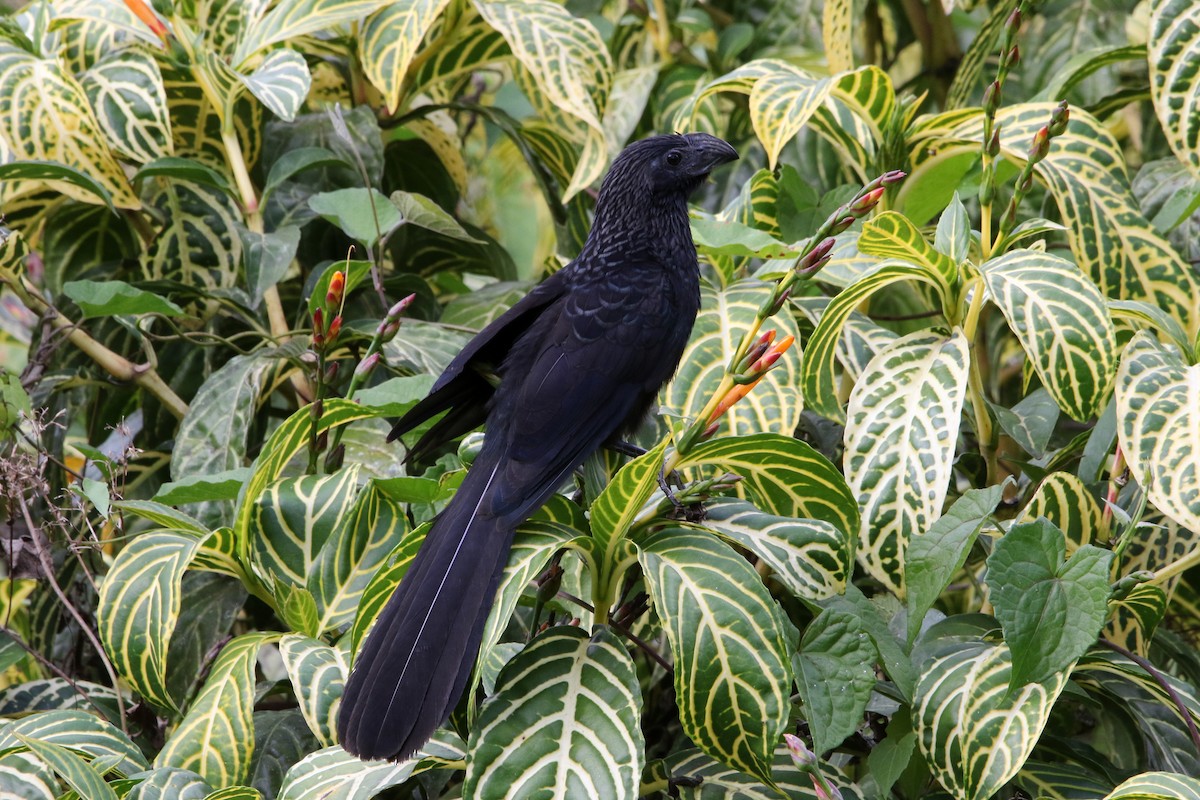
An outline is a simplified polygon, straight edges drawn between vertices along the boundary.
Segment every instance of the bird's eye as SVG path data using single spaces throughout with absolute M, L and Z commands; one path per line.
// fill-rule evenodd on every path
M 682 156 L 680 152 L 676 151 L 669 151 L 666 156 L 665 159 L 667 163 L 672 166 L 676 166 L 680 164 L 682 160 Z

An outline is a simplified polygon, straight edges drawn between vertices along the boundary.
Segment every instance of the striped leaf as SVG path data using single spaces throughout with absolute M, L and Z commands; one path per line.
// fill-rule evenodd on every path
M 313 425 L 311 410 L 306 407 L 299 410 L 281 424 L 266 442 L 254 464 L 253 471 L 242 492 L 233 529 L 238 545 L 239 560 L 246 565 L 253 564 L 251 553 L 254 547 L 251 524 L 258 500 L 270 484 L 278 480 L 290 460 L 308 444 Z M 318 435 L 333 428 L 375 415 L 371 410 L 352 402 L 335 398 L 325 401 L 323 414 L 316 426 Z M 259 575 L 257 579 L 261 582 L 265 576 Z M 261 587 L 265 589 L 269 584 L 263 583 Z
M 1200 93 L 1197 89 L 1200 78 L 1200 7 L 1188 0 L 1155 0 L 1151 4 L 1151 14 L 1147 53 L 1150 69 L 1150 88 L 1154 107 L 1169 145 L 1178 159 L 1189 167 L 1194 176 L 1200 177 Z
M 857 557 L 860 564 L 890 590 L 903 597 L 905 592 L 903 568 L 909 537 L 924 533 L 940 515 L 949 484 L 967 386 L 971 344 L 957 327 L 949 337 L 933 332 L 917 332 L 900 338 L 874 358 L 851 392 L 845 435 L 844 469 L 850 490 L 858 499 L 862 516 Z
M 384 789 L 404 782 L 412 776 L 414 763 L 411 759 L 397 763 L 377 762 L 364 762 L 346 752 L 340 747 L 329 747 L 310 754 L 289 769 L 276 800 L 308 800 L 319 797 L 323 800 L 358 800 L 372 797 Z
M 165 767 L 147 771 L 130 777 L 139 780 L 127 796 L 127 800 L 204 800 L 212 790 L 199 775 L 192 772 L 171 767 Z
M 361 596 L 356 617 L 350 631 L 351 643 L 351 652 L 356 653 L 362 640 L 404 575 L 424 540 L 431 524 L 426 523 L 407 533 L 404 537 L 387 555 L 374 575 L 368 583 Z
M 241 220 L 241 212 L 231 197 L 224 192 L 195 182 L 175 179 L 169 180 L 160 176 L 142 193 L 146 205 L 165 220 L 147 251 L 141 254 L 141 265 L 145 278 L 153 280 L 174 280 L 196 288 L 207 289 L 230 288 L 237 282 L 242 258 L 242 245 L 236 232 Z M 234 409 L 226 405 L 222 410 L 228 414 Z
M 1043 517 L 1055 524 L 1066 536 L 1067 552 L 1071 553 L 1079 546 L 1096 542 L 1107 542 L 1109 533 L 1099 502 L 1078 477 L 1067 472 L 1053 472 L 1044 479 L 1022 513 L 1021 520 L 1027 522 Z
M 116 669 L 138 694 L 158 708 L 175 714 L 180 710 L 176 700 L 168 691 L 166 679 L 168 645 L 180 612 L 183 574 L 206 537 L 189 531 L 157 530 L 135 537 L 119 553 L 100 588 L 98 606 L 98 625 L 100 637 Z
M 130 774 L 147 768 L 147 763 L 140 749 L 119 729 L 94 714 L 78 710 L 60 710 L 37 713 L 17 719 L 0 729 L 0 751 L 20 745 L 19 736 L 64 746 L 83 753 L 94 759 L 117 759 L 116 765 L 124 773 Z
M 1130 778 L 1115 788 L 1103 800 L 1200 800 L 1200 779 L 1168 772 L 1147 772 Z
M 828 0 L 823 7 L 821 30 L 825 53 L 831 73 L 853 69 L 853 29 L 854 6 L 853 0 Z
M 232 63 L 242 65 L 253 55 L 273 45 L 301 36 L 329 29 L 364 17 L 385 5 L 389 4 L 390 0 L 284 0 L 277 3 L 259 19 L 249 18 L 245 19 L 243 29 L 246 33 L 238 44 Z M 256 16 L 267 8 L 266 2 L 254 5 Z
M 665 412 L 692 420 L 708 401 L 722 379 L 734 349 L 753 323 L 760 307 L 770 294 L 773 286 L 756 280 L 742 280 L 720 291 L 704 283 L 701 292 L 702 305 L 675 377 L 661 393 L 661 401 Z M 767 432 L 790 434 L 798 424 L 803 407 L 802 397 L 797 390 L 801 356 L 796 344 L 776 362 L 775 366 L 752 392 L 728 410 L 722 422 L 729 432 L 740 435 Z M 790 335 L 799 340 L 800 332 L 790 314 L 778 314 L 767 324 L 778 331 L 777 340 Z
M 1010 692 L 1011 655 L 1006 645 L 970 643 L 953 646 L 924 665 L 918 684 L 914 711 L 919 746 L 937 781 L 955 797 L 964 800 L 987 800 L 1018 772 L 1037 742 L 1054 703 L 1066 682 L 1066 673 L 1059 673 L 1043 683 L 1028 684 Z
M 241 76 L 241 80 L 254 96 L 276 115 L 287 121 L 293 121 L 308 93 L 311 83 L 311 75 L 305 58 L 298 52 L 288 49 L 280 49 L 271 52 L 250 74 Z
M 66 747 L 30 737 L 16 735 L 17 739 L 24 744 L 39 758 L 48 764 L 79 796 L 94 800 L 117 800 L 116 792 L 106 783 L 101 775 L 92 766 Z
M 1047 185 L 1059 208 L 1076 262 L 1108 298 L 1145 301 L 1164 309 L 1192 331 L 1200 324 L 1200 281 L 1175 251 L 1144 217 L 1131 193 L 1121 149 L 1107 129 L 1087 112 L 1073 107 L 1067 132 L 1053 139 L 1048 157 L 1036 165 L 1035 174 Z M 899 196 L 906 204 L 914 194 L 930 191 L 924 177 L 958 154 L 977 154 L 983 126 L 978 111 L 966 110 L 923 118 L 910 132 L 908 143 L 914 167 Z M 1031 138 L 1047 122 L 1054 107 L 1051 103 L 1029 103 L 1003 108 L 997 116 L 1003 158 L 1023 164 Z
M 857 245 L 860 252 L 886 259 L 894 259 L 923 267 L 939 280 L 937 284 L 943 303 L 949 302 L 951 295 L 951 287 L 959 281 L 958 266 L 954 259 L 931 246 L 916 226 L 903 215 L 893 211 L 885 211 L 864 223 Z
M 854 559 L 854 540 L 850 535 L 831 523 L 822 520 L 781 517 L 764 513 L 745 501 L 718 499 L 705 504 L 704 525 L 733 543 L 751 552 L 769 565 L 775 577 L 797 596 L 815 602 L 841 594 L 853 569 Z
M 96 0 L 61 0 L 55 3 L 55 15 L 57 20 L 65 21 L 76 20 L 92 23 L 98 27 L 114 29 L 132 38 L 153 46 L 161 46 L 161 41 L 145 24 L 140 21 L 124 3 L 112 2 L 96 2 Z
M 280 640 L 279 650 L 306 723 L 324 747 L 336 744 L 336 715 L 349 667 L 347 656 L 339 649 L 326 645 L 312 638 L 297 634 L 287 634 Z
M 111 150 L 82 87 L 57 59 L 41 59 L 0 39 L 0 97 L 4 98 L 4 113 L 0 115 L 0 137 L 11 150 L 10 159 L 23 162 L 52 162 L 77 171 L 96 183 L 118 208 L 138 209 L 141 205 Z M 80 183 L 50 179 L 47 186 L 84 203 L 96 203 L 99 198 Z M 35 179 L 30 181 L 6 180 L 0 195 L 0 203 L 6 203 L 15 197 L 36 190 L 42 181 Z
M 982 266 L 982 273 L 989 292 L 1023 346 L 1043 384 L 1062 410 L 1077 420 L 1088 420 L 1107 403 L 1116 364 L 1116 336 L 1104 297 L 1093 283 L 1071 262 L 1048 253 L 1031 250 L 1016 250 L 989 261 Z
M 255 700 L 255 665 L 260 647 L 279 637 L 273 633 L 246 633 L 227 643 L 212 666 L 208 679 L 181 722 L 155 759 L 155 767 L 169 766 L 194 771 L 213 787 L 222 788 L 243 783 L 248 775 L 254 740 L 252 713 Z
M 942 278 L 926 268 L 901 262 L 886 261 L 846 288 L 829 302 L 807 344 L 805 356 L 801 365 L 801 390 L 809 409 L 834 421 L 845 421 L 837 377 L 836 358 L 844 324 L 849 316 L 869 297 L 876 291 L 899 281 L 915 280 L 941 287 Z
M 497 693 L 487 701 L 470 738 L 463 795 L 484 799 L 545 797 L 636 798 L 645 757 L 643 736 L 639 726 L 641 695 L 633 663 L 622 643 L 606 628 L 599 628 L 593 637 L 574 627 L 557 627 L 540 636 L 510 661 L 500 673 Z
M 1159 585 L 1139 584 L 1122 598 L 1110 600 L 1109 617 L 1101 636 L 1136 654 L 1147 657 L 1154 633 L 1167 614 L 1168 595 Z
M 771 768 L 772 785 L 718 763 L 699 750 L 687 749 L 671 754 L 664 763 L 667 774 L 676 779 L 688 779 L 673 786 L 682 800 L 778 800 L 782 795 L 792 800 L 828 800 L 828 795 L 818 794 L 813 778 L 794 764 L 787 748 L 781 745 L 774 750 Z M 846 782 L 830 779 L 845 800 L 864 800 L 864 796 Z
M 796 681 L 813 738 L 813 751 L 822 753 L 837 747 L 859 727 L 876 683 L 874 665 L 878 660 L 877 650 L 856 615 L 843 610 L 828 608 L 820 613 L 804 632 L 799 651 L 794 658 Z
M 318 612 L 318 629 L 323 632 L 344 626 L 354 621 L 362 593 L 393 546 L 409 532 L 409 525 L 406 507 L 381 490 L 377 481 L 371 480 L 358 494 L 344 524 L 334 528 L 332 535 L 316 555 L 307 576 L 307 590 L 314 598 Z
M 608 49 L 596 28 L 587 20 L 573 16 L 566 8 L 549 0 L 475 0 L 474 6 L 486 22 L 503 36 L 515 57 L 528 72 L 542 97 L 549 105 L 581 123 L 584 127 L 581 155 L 562 198 L 565 203 L 599 178 L 607 164 L 608 152 L 601 116 L 611 87 L 613 68 Z
M 157 63 L 149 53 L 140 48 L 124 48 L 94 66 L 81 77 L 81 84 L 96 115 L 97 121 L 115 151 L 137 163 L 145 163 L 173 154 L 172 134 L 163 79 Z
M 791 680 L 790 656 L 795 647 L 795 634 L 748 562 L 714 537 L 699 531 L 678 528 L 661 531 L 641 544 L 639 553 L 649 593 L 669 639 L 674 665 L 674 682 L 683 732 L 709 757 L 770 782 L 772 751 L 787 726 Z
M 215 791 L 207 795 L 203 800 L 263 800 L 263 795 L 259 790 L 248 786 L 233 786 Z
M 404 81 L 411 78 L 408 74 L 409 67 L 425 36 L 449 3 L 449 0 L 415 0 L 411 2 L 389 4 L 369 16 L 361 29 L 358 43 L 359 53 L 364 74 L 371 83 L 383 93 L 386 106 L 393 113 L 397 110 Z
M 1200 365 L 1186 366 L 1177 353 L 1158 344 L 1151 334 L 1142 331 L 1125 347 L 1116 383 L 1116 398 L 1119 422 L 1118 437 L 1133 475 L 1146 491 L 1151 502 L 1161 511 L 1192 531 L 1200 530 L 1200 450 L 1194 445 L 1200 438 Z
M 309 475 L 277 481 L 256 498 L 250 555 L 255 568 L 261 574 L 282 580 L 293 586 L 305 586 L 321 551 L 336 534 L 346 530 L 353 511 L 354 501 L 358 488 L 359 465 L 352 465 L 330 475 L 322 476 Z
M 714 465 L 743 477 L 738 490 L 745 493 L 762 510 L 774 516 L 818 520 L 830 523 L 844 533 L 853 536 L 859 529 L 858 501 L 838 469 L 810 445 L 790 437 L 773 434 L 756 434 L 749 436 L 719 438 L 699 445 L 683 456 L 676 468 L 681 469 L 702 465 Z
M 645 505 L 658 486 L 658 480 L 663 468 L 663 457 L 667 442 L 665 438 L 657 446 L 623 466 L 592 503 L 590 510 L 592 535 L 602 547 L 611 552 L 617 541 L 625 537 Z

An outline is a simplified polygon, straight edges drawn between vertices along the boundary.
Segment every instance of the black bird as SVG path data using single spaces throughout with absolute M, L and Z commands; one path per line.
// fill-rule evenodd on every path
M 715 167 L 739 157 L 730 144 L 705 133 L 655 136 L 631 144 L 615 159 L 599 193 L 592 230 L 579 256 L 480 332 L 448 366 L 427 395 L 394 426 L 389 441 L 437 414 L 449 411 L 413 448 L 420 453 L 487 422 L 484 444 L 453 500 L 436 519 L 413 562 L 368 635 L 345 688 L 337 727 L 342 747 L 361 758 L 403 759 L 413 755 L 448 717 L 468 681 L 516 527 L 542 505 L 592 452 L 639 424 L 663 384 L 674 374 L 692 328 L 700 301 L 697 257 L 688 222 L 687 200 Z M 483 365 L 498 365 L 500 383 L 496 388 L 479 373 Z

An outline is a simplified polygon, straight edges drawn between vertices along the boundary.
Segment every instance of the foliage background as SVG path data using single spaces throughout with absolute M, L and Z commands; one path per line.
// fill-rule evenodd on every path
M 1200 10 L 1186 0 L 1103 3 L 994 3 L 519 0 L 35 1 L 0 17 L 0 490 L 5 538 L 0 643 L 0 798 L 631 797 L 1200 797 L 1200 765 L 1195 532 L 1200 526 L 1200 303 L 1195 266 L 1200 199 Z M 351 654 L 462 474 L 472 443 L 414 475 L 383 435 L 466 340 L 582 245 L 598 179 L 625 141 L 668 130 L 710 130 L 742 152 L 699 196 L 693 229 L 702 254 L 705 308 L 680 371 L 639 439 L 651 452 L 631 462 L 600 456 L 521 532 L 485 640 L 476 693 L 417 761 L 364 766 L 337 748 L 332 723 Z M 664 457 L 703 514 L 680 520 L 654 481 Z M 778 332 L 773 366 L 747 356 L 762 329 Z M 882 194 L 859 190 L 894 169 L 909 176 Z

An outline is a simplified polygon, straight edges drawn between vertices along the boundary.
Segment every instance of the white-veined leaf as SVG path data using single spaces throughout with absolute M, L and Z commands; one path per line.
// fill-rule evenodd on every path
M 305 58 L 298 52 L 288 49 L 280 49 L 271 52 L 250 74 L 240 76 L 243 83 L 268 109 L 286 121 L 292 121 L 308 94 L 311 83 L 311 75 Z
M 341 649 L 329 646 L 312 638 L 297 634 L 287 634 L 280 640 L 279 650 L 306 722 L 323 746 L 336 744 L 336 714 L 349 667 L 348 659 Z
M 1168 143 L 1178 159 L 1189 167 L 1194 175 L 1200 178 L 1200 94 L 1197 90 L 1200 79 L 1200 6 L 1190 0 L 1154 0 L 1150 5 L 1150 28 L 1147 39 L 1151 95 L 1154 107 Z
M 409 67 L 426 34 L 448 4 L 450 0 L 414 0 L 410 2 L 390 3 L 369 16 L 363 25 L 359 36 L 358 45 L 364 75 L 383 93 L 386 106 L 393 114 L 397 109 L 404 81 L 411 79 L 408 73 Z
M 81 83 L 95 112 L 97 121 L 114 149 L 137 163 L 146 163 L 172 154 L 174 149 L 163 79 L 157 63 L 149 53 L 140 48 L 125 48 L 91 68 L 81 77 Z

